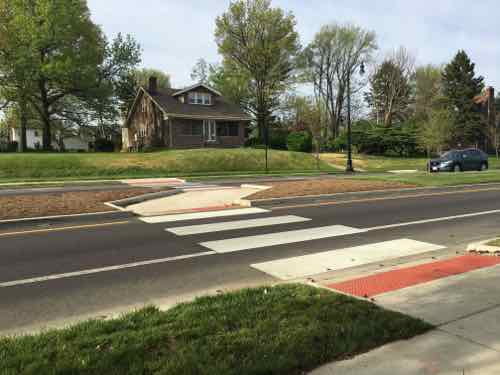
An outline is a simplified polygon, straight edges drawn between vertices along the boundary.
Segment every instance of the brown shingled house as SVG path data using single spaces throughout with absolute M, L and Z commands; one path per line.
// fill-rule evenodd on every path
M 482 114 L 485 121 L 490 127 L 495 125 L 496 118 L 495 95 L 493 87 L 489 86 L 484 91 L 481 95 L 476 96 L 474 99 L 475 104 L 479 105 L 479 109 Z
M 206 85 L 200 83 L 184 89 L 175 89 L 157 90 L 157 79 L 151 76 L 148 89 L 141 87 L 125 122 L 122 131 L 123 149 L 127 151 L 136 151 L 146 147 L 162 147 L 174 149 L 183 148 L 226 147 L 239 147 L 244 145 L 247 128 L 251 119 L 240 107 L 224 99 L 220 93 Z
M 484 136 L 482 140 L 480 140 L 476 146 L 480 147 L 487 152 L 496 150 L 496 146 L 492 140 L 497 138 L 496 131 L 497 133 L 497 125 L 500 119 L 496 110 L 495 99 L 495 91 L 493 87 L 489 86 L 488 85 L 482 93 L 474 98 L 474 103 L 477 105 L 480 112 L 486 128 L 484 132 Z

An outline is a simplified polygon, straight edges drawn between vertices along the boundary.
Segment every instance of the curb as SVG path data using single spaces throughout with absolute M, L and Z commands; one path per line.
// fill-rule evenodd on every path
M 488 253 L 491 254 L 500 254 L 500 246 L 496 246 L 486 245 L 490 242 L 499 239 L 497 238 L 494 238 L 470 244 L 467 247 L 467 251 L 470 252 Z
M 61 215 L 38 217 L 25 218 L 4 220 L 0 221 L 0 229 L 7 229 L 10 227 L 27 226 L 34 225 L 59 224 L 80 219 L 85 219 L 100 218 L 108 216 L 111 219 L 133 218 L 135 216 L 130 213 L 119 211 L 103 211 L 105 212 L 87 213 L 79 214 Z
M 109 206 L 120 209 L 131 205 L 140 203 L 151 200 L 156 199 L 167 197 L 179 194 L 184 191 L 181 189 L 174 189 L 172 190 L 164 191 L 160 192 L 150 193 L 134 197 L 108 202 L 106 204 Z
M 412 192 L 419 193 L 422 191 L 428 191 L 432 193 L 436 190 L 457 191 L 459 194 L 461 190 L 468 188 L 485 188 L 485 191 L 488 191 L 488 186 L 497 186 L 500 190 L 500 183 L 494 183 L 474 184 L 450 186 L 428 187 L 410 187 L 406 188 L 378 190 L 356 191 L 327 194 L 306 195 L 300 196 L 279 197 L 273 198 L 251 199 L 252 204 L 269 204 L 282 201 L 291 201 L 301 199 L 323 199 L 343 197 L 347 197 L 355 195 L 368 195 L 384 194 L 407 193 Z

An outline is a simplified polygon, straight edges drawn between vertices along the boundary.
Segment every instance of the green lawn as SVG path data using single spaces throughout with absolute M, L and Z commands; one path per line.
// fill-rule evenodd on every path
M 197 150 L 175 150 L 146 153 L 62 153 L 0 154 L 0 182 L 32 181 L 56 179 L 94 179 L 179 176 L 248 174 L 261 173 L 265 170 L 264 150 L 248 149 L 199 149 Z M 270 150 L 269 166 L 270 172 L 287 173 L 310 172 L 317 171 L 316 159 L 310 154 Z M 330 171 L 335 170 L 328 163 L 320 162 L 320 168 L 324 171 Z
M 423 172 L 408 174 L 392 174 L 368 175 L 358 174 L 352 177 L 356 179 L 391 181 L 415 185 L 424 187 L 427 186 L 448 186 L 474 184 L 489 183 L 493 183 L 500 182 L 500 170 L 488 170 L 490 171 L 478 172 L 468 172 L 452 173 L 448 172 L 438 173 L 429 173 Z
M 360 171 L 373 172 L 384 172 L 394 170 L 412 170 L 425 171 L 429 159 L 424 157 L 413 157 L 409 158 L 403 157 L 394 157 L 378 156 L 359 154 L 354 154 L 353 159 L 354 167 Z M 345 169 L 346 162 L 346 158 L 345 154 L 333 153 L 325 153 L 320 155 L 322 160 L 330 163 L 340 169 Z M 489 167 L 493 170 L 500 169 L 500 161 L 493 156 L 490 156 L 489 161 Z
M 425 171 L 428 160 L 427 158 L 410 158 L 394 157 L 376 156 L 360 154 L 353 154 L 353 163 L 356 170 L 370 172 L 384 172 L 392 170 L 418 170 Z M 325 153 L 321 155 L 321 159 L 335 166 L 339 169 L 345 169 L 346 163 L 346 158 L 345 154 L 333 153 Z
M 0 373 L 6 375 L 29 374 L 115 374 L 214 375 L 301 374 L 329 361 L 345 359 L 395 340 L 406 339 L 425 332 L 433 328 L 426 323 L 395 312 L 384 310 L 373 304 L 305 285 L 288 285 L 279 287 L 250 289 L 218 296 L 201 298 L 192 303 L 182 304 L 166 312 L 161 312 L 154 308 L 147 308 L 115 320 L 86 322 L 67 329 L 18 338 L 0 339 Z

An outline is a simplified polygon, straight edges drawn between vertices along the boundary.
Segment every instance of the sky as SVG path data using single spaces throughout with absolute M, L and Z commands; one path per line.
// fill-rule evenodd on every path
M 476 64 L 476 73 L 485 77 L 485 84 L 500 88 L 500 31 L 497 14 L 498 0 L 467 1 L 459 0 L 273 0 L 272 4 L 294 14 L 303 47 L 308 44 L 322 25 L 330 23 L 353 23 L 376 33 L 379 47 L 377 54 L 379 59 L 400 46 L 406 47 L 416 58 L 418 64 L 441 64 L 449 62 L 459 49 L 464 49 Z M 119 32 L 133 35 L 143 48 L 143 67 L 161 69 L 170 75 L 173 87 L 183 87 L 192 83 L 190 77 L 191 69 L 200 57 L 211 63 L 221 61 L 214 38 L 215 19 L 228 8 L 230 0 L 87 0 L 94 21 L 101 26 L 108 37 L 112 38 Z

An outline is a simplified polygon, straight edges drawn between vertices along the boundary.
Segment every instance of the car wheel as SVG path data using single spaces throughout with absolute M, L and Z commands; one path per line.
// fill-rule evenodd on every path
M 462 170 L 462 169 L 459 164 L 456 164 L 454 167 L 453 171 L 456 172 L 461 172 Z
M 482 171 L 486 171 L 488 169 L 488 165 L 486 163 L 482 163 L 480 169 Z

